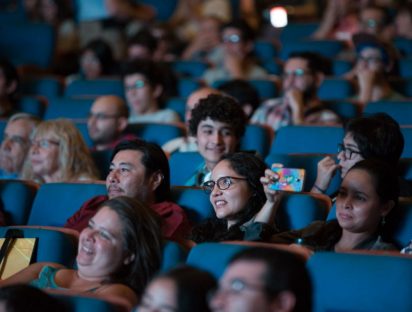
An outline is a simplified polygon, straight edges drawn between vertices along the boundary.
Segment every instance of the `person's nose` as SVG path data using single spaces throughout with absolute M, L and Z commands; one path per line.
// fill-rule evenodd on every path
M 223 137 L 221 133 L 217 131 L 216 132 L 212 134 L 212 142 L 217 145 L 218 145 L 222 144 L 223 140 Z
M 110 184 L 114 183 L 118 181 L 118 171 L 116 169 L 112 169 L 109 173 L 107 177 L 107 179 Z

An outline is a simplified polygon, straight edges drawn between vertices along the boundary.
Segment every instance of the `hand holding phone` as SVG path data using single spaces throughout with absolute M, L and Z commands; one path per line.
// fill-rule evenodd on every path
M 285 168 L 273 167 L 272 170 L 278 175 L 278 179 L 273 183 L 269 185 L 269 189 L 274 190 L 288 191 L 295 192 L 300 192 L 303 190 L 305 174 L 305 169 L 289 168 Z

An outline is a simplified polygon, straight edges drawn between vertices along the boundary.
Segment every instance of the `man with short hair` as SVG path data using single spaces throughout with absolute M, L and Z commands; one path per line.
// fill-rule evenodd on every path
M 325 76 L 330 72 L 330 68 L 326 64 L 328 60 L 316 53 L 310 52 L 292 52 L 284 66 L 284 71 L 282 79 L 283 96 L 279 98 L 267 100 L 255 112 L 251 119 L 251 123 L 263 124 L 272 127 L 275 131 L 284 126 L 291 125 L 311 124 L 334 125 L 341 123 L 338 115 L 332 111 L 323 107 L 317 95 L 317 91 Z
M 139 200 L 150 206 L 159 216 L 162 221 L 162 233 L 165 238 L 175 240 L 180 240 L 186 237 L 190 230 L 190 225 L 185 213 L 181 207 L 170 201 L 170 173 L 168 160 L 166 156 L 159 146 L 155 144 L 141 140 L 133 140 L 131 141 L 125 141 L 116 146 L 111 157 L 110 171 L 106 179 L 107 196 L 103 195 L 97 196 L 84 203 L 80 209 L 71 217 L 67 221 L 64 227 L 75 229 L 79 232 L 87 226 L 90 218 L 95 214 L 100 204 L 106 200 L 119 196 L 128 196 Z
M 286 312 L 290 311 L 299 312 L 310 312 L 312 309 L 312 289 L 309 275 L 305 266 L 304 260 L 299 255 L 280 250 L 269 248 L 247 248 L 232 258 L 219 282 L 219 287 L 211 299 L 210 303 L 210 307 L 213 312 L 252 312 L 256 311 L 263 312 Z
M 3 134 L 3 139 L 0 148 L 0 179 L 14 179 L 20 176 L 23 166 L 25 160 L 31 145 L 30 142 L 30 136 L 33 131 L 40 121 L 40 119 L 26 113 L 18 113 L 12 116 L 11 116 L 7 123 L 6 127 Z
M 128 124 L 128 115 L 129 115 L 127 106 L 124 100 L 117 96 L 109 95 L 98 97 L 94 102 L 89 113 L 88 124 L 87 122 L 89 136 L 94 143 L 93 150 L 99 151 L 113 149 L 120 141 L 137 138 L 133 135 L 123 133 Z

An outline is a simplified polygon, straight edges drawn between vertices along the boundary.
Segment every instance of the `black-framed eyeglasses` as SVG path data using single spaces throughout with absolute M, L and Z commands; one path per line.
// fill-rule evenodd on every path
M 353 154 L 357 154 L 361 155 L 361 152 L 359 151 L 355 151 L 350 148 L 345 147 L 344 144 L 338 144 L 338 153 L 343 152 L 344 157 L 349 160 L 350 159 L 352 158 Z
M 384 61 L 383 60 L 381 57 L 377 56 L 373 56 L 367 57 L 360 55 L 358 55 L 358 61 L 367 62 L 365 63 L 372 64 L 376 64 Z
M 89 119 L 94 118 L 98 120 L 102 120 L 116 118 L 120 117 L 119 115 L 115 114 L 96 113 L 94 113 L 90 112 L 88 116 Z
M 216 181 L 211 180 L 207 181 L 202 184 L 203 190 L 207 193 L 211 193 L 216 185 L 221 190 L 225 190 L 229 188 L 233 183 L 233 180 L 248 180 L 245 178 L 227 176 L 224 176 L 226 177 L 221 177 Z
M 128 91 L 138 89 L 144 88 L 142 87 L 146 86 L 147 82 L 144 80 L 138 79 L 140 80 L 136 80 L 133 84 L 129 85 L 125 85 L 125 90 Z
M 239 43 L 242 39 L 240 35 L 236 34 L 233 34 L 224 36 L 223 37 L 222 39 L 224 43 Z

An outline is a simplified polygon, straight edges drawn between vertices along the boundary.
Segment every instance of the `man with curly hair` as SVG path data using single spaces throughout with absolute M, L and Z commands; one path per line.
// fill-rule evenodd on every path
M 211 171 L 220 160 L 223 155 L 237 151 L 239 147 L 240 141 L 245 131 L 245 127 L 247 122 L 246 117 L 240 105 L 232 97 L 216 94 L 211 94 L 205 98 L 201 99 L 193 110 L 189 125 L 190 134 L 196 137 L 199 152 L 204 160 L 185 184 L 188 186 L 198 186 L 210 179 Z

